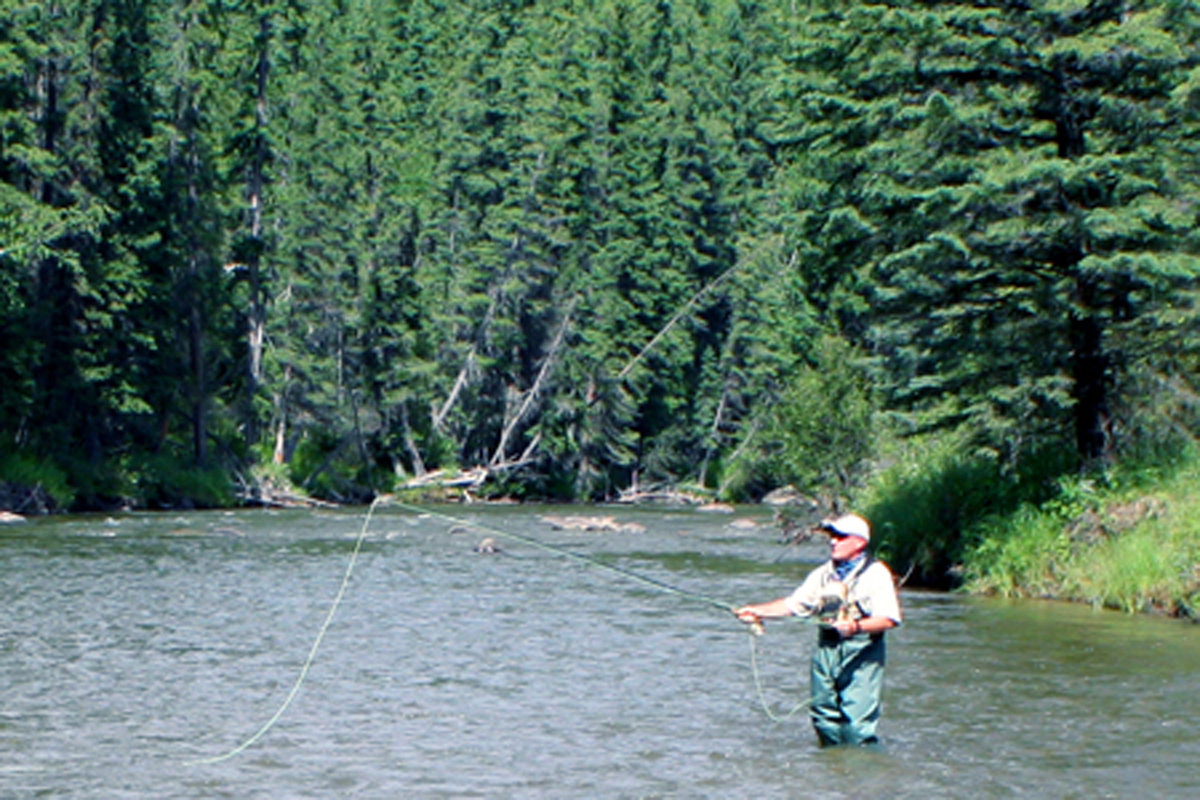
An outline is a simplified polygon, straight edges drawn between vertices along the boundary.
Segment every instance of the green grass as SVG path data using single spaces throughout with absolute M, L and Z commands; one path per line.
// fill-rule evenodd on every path
M 1038 505 L 1025 505 L 1011 514 L 982 521 L 971 530 L 975 544 L 967 551 L 964 564 L 965 588 L 976 593 L 1031 597 L 1050 597 L 1130 612 L 1155 612 L 1194 617 L 1200 594 L 1200 463 L 1191 462 L 1172 475 L 1148 483 L 1145 478 L 1098 488 L 1082 480 L 1067 481 L 1054 500 Z M 1078 501 L 1079 494 L 1087 494 L 1087 503 Z
M 1061 595 L 1065 579 L 1064 568 L 1070 557 L 1070 542 L 1059 519 L 1055 515 L 1042 513 L 1026 505 L 1011 514 L 988 519 L 975 526 L 972 536 L 979 542 L 967 552 L 964 567 L 968 588 L 974 592 L 1005 596 L 1054 597 Z
M 1131 612 L 1158 612 L 1195 618 L 1200 610 L 1200 453 L 1178 451 L 1170 458 L 1153 458 L 1125 463 L 1101 473 L 1079 474 L 1052 453 L 1028 461 L 1020 471 L 1005 470 L 985 453 L 974 453 L 953 440 L 930 441 L 895 458 L 887 469 L 878 473 L 857 504 L 872 520 L 876 530 L 879 554 L 917 585 L 959 589 L 980 594 L 1063 599 Z

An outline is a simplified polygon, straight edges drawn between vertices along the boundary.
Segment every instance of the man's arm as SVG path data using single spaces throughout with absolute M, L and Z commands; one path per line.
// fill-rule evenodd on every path
M 789 598 L 785 597 L 764 603 L 747 605 L 736 609 L 734 613 L 742 621 L 749 624 L 760 624 L 765 619 L 773 619 L 791 616 L 793 612 L 788 602 Z
M 888 617 L 876 615 L 855 620 L 839 620 L 832 625 L 840 634 L 843 638 L 862 633 L 871 634 L 882 633 L 896 626 L 896 622 Z

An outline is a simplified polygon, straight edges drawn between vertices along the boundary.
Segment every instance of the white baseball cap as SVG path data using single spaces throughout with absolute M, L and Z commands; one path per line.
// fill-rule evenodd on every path
M 832 519 L 823 521 L 820 526 L 822 530 L 844 536 L 855 536 L 869 542 L 871 534 L 870 526 L 866 519 L 856 514 L 848 514 Z

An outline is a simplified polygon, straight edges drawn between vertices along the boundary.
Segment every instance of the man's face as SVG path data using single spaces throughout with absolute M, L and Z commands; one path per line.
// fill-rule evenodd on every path
M 830 537 L 832 553 L 832 559 L 836 561 L 848 561 L 856 557 L 867 548 L 867 541 L 857 536 L 844 536 L 833 533 Z

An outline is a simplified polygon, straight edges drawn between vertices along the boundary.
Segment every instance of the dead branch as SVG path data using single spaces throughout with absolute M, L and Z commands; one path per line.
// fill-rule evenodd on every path
M 475 361 L 476 353 L 475 347 L 473 345 L 468 354 L 463 366 L 460 370 L 450 394 L 440 409 L 434 415 L 432 421 L 434 428 L 439 431 L 443 431 L 443 425 L 446 417 L 449 413 L 462 389 L 466 386 Z
M 432 487 L 445 488 L 477 488 L 497 473 L 522 467 L 533 462 L 530 458 L 485 466 L 479 466 L 463 471 L 434 470 L 405 482 L 400 489 L 419 489 Z
M 566 312 L 548 352 L 541 366 L 533 384 L 526 394 L 521 407 L 505 427 L 490 463 L 494 465 L 503 462 L 509 439 L 516 427 L 523 420 L 539 394 L 544 380 L 549 375 L 551 367 L 564 340 L 575 304 L 574 299 Z

